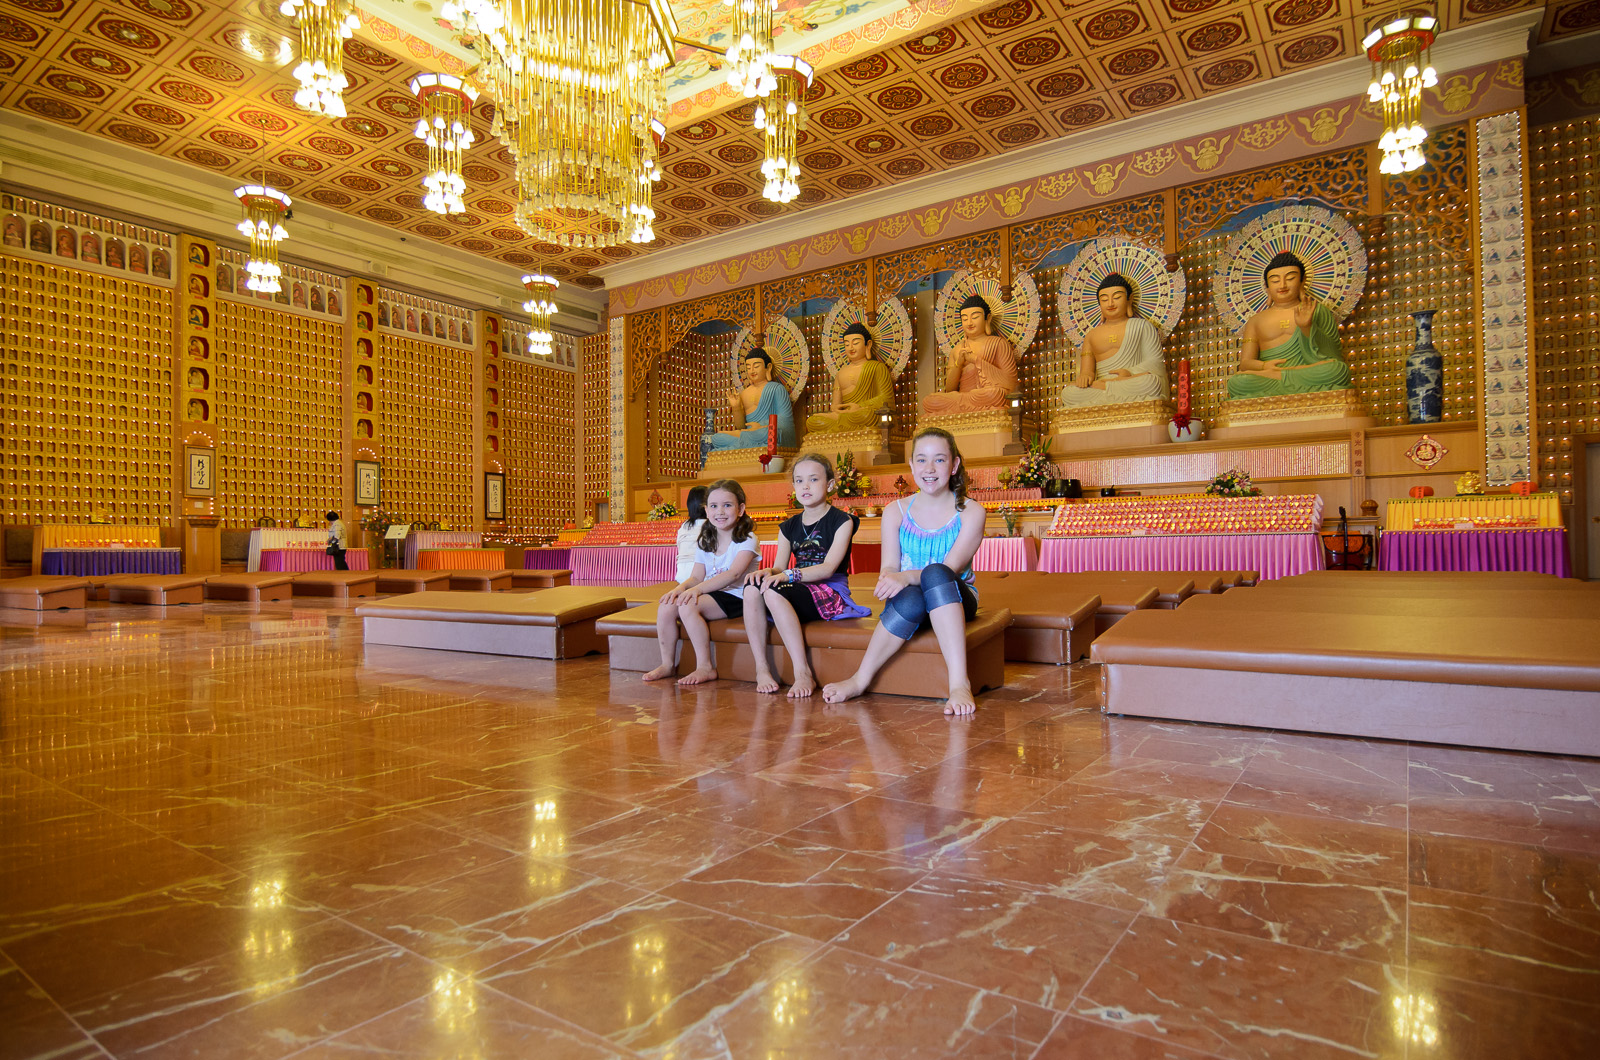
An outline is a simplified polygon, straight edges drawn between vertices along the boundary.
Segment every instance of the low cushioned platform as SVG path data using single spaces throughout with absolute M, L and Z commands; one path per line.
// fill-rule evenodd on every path
M 271 602 L 289 599 L 292 595 L 292 583 L 298 576 L 298 572 L 252 572 L 208 576 L 206 580 L 205 595 L 207 599 L 239 600 L 250 602 Z
M 0 580 L 0 607 L 39 611 L 85 607 L 90 583 L 87 578 L 72 576 L 44 575 L 32 575 L 13 579 Z
M 571 585 L 571 569 L 549 569 L 547 570 L 512 570 L 512 587 L 518 589 L 539 589 Z
M 868 594 L 854 593 L 858 602 L 875 608 L 872 617 L 831 622 L 815 622 L 804 625 L 810 666 L 820 685 L 850 677 L 859 666 L 861 656 L 876 627 L 882 604 Z M 931 629 L 911 639 L 876 676 L 871 692 L 943 699 L 949 691 L 948 672 Z M 609 637 L 613 669 L 649 670 L 661 661 L 655 632 L 657 605 L 647 604 L 608 616 L 596 622 L 597 633 Z M 1013 617 L 1004 608 L 980 608 L 976 618 L 965 625 L 969 676 L 974 692 L 1004 685 L 1004 634 Z M 709 623 L 715 665 L 721 677 L 751 682 L 755 676 L 754 657 L 746 640 L 743 620 L 720 620 Z M 769 627 L 769 643 L 774 675 L 785 684 L 793 681 L 793 665 L 775 630 Z M 686 637 L 680 639 L 679 674 L 689 673 L 696 665 L 695 654 Z
M 321 597 L 344 599 L 370 597 L 375 594 L 378 574 L 374 571 L 317 571 L 301 573 L 292 583 L 294 596 Z
M 85 576 L 89 583 L 88 594 L 88 599 L 100 601 L 110 601 L 110 584 L 138 575 L 130 573 L 118 573 L 116 574 L 98 574 Z
M 1012 624 L 1005 632 L 1005 656 L 1007 660 L 1069 665 L 1086 655 L 1096 634 L 1096 617 L 1103 601 L 1098 594 L 1065 585 L 1040 584 L 1032 579 L 980 581 L 982 606 L 1005 608 L 1012 613 Z
M 1356 614 L 1427 617 L 1457 615 L 1487 617 L 1592 618 L 1600 621 L 1600 593 L 1510 589 L 1490 593 L 1438 591 L 1419 595 L 1393 589 L 1386 592 L 1367 594 L 1307 590 L 1257 594 L 1233 593 L 1210 597 L 1195 597 L 1185 603 L 1184 610 L 1226 613 L 1231 617 L 1240 614 L 1305 613 L 1320 614 Z
M 1388 585 L 1461 585 L 1478 589 L 1495 589 L 1525 582 L 1529 587 L 1563 589 L 1582 587 L 1585 583 L 1537 572 L 1514 571 L 1508 572 L 1360 571 L 1324 570 L 1308 572 L 1261 583 L 1272 588 L 1305 587 L 1355 589 L 1365 590 Z
M 189 605 L 203 602 L 207 575 L 137 575 L 109 583 L 109 597 L 112 602 L 152 605 Z
M 486 592 L 508 590 L 512 585 L 512 571 L 503 570 L 451 570 L 446 572 L 449 577 L 449 589 L 457 591 Z
M 606 640 L 595 632 L 595 619 L 626 608 L 626 602 L 615 591 L 601 587 L 561 586 L 535 593 L 507 594 L 489 592 L 427 591 L 361 605 L 354 613 L 363 619 L 364 638 L 368 643 L 552 659 L 606 651 Z
M 450 571 L 435 570 L 384 569 L 377 571 L 376 593 L 383 594 L 414 593 L 432 590 L 449 590 Z
M 1600 755 L 1600 652 L 1600 619 L 1589 617 L 1568 591 L 1530 592 L 1530 605 L 1510 605 L 1494 592 L 1416 602 L 1391 593 L 1330 610 L 1308 601 L 1302 610 L 1271 608 L 1254 613 L 1233 600 L 1235 594 L 1187 604 L 1173 612 L 1136 613 L 1094 643 L 1090 656 L 1102 665 L 1103 707 L 1112 713 L 1561 754 Z M 1550 617 L 1537 610 L 1540 599 L 1553 610 Z M 1271 635 L 1242 636 L 1251 627 Z M 1552 617 L 1557 609 L 1574 617 Z
M 1033 572 L 978 573 L 976 581 L 981 603 L 986 586 L 1004 584 L 1009 591 L 1046 593 L 1055 592 L 1086 593 L 1099 596 L 1101 601 L 1095 613 L 1095 633 L 1103 633 L 1128 614 L 1157 606 L 1160 596 L 1160 585 L 1166 585 L 1175 604 L 1190 595 L 1187 578 L 1180 582 L 1168 582 L 1171 576 L 1113 573 L 1103 574 Z

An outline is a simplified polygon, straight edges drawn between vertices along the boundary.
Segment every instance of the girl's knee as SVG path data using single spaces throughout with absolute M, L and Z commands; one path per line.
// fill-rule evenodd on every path
M 948 566 L 942 563 L 933 563 L 924 568 L 921 575 L 921 583 L 924 590 L 955 583 L 958 579 L 956 573 Z

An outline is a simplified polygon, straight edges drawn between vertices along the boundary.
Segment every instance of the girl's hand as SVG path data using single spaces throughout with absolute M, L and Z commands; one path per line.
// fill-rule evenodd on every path
M 901 592 L 907 583 L 903 577 L 903 572 L 896 573 L 881 573 L 874 592 L 875 596 L 881 600 L 889 600 Z
M 765 577 L 762 579 L 761 586 L 762 590 L 775 588 L 787 583 L 787 572 L 773 570 L 765 573 Z
M 772 568 L 762 568 L 753 571 L 743 579 L 743 585 L 753 585 L 759 587 L 764 587 L 764 581 L 772 572 Z
M 676 603 L 681 607 L 692 607 L 696 605 L 702 593 L 698 587 L 692 587 L 680 591 L 677 595 Z

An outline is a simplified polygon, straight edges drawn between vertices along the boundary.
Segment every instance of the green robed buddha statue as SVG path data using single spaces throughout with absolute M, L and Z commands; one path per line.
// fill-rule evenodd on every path
M 834 380 L 833 397 L 829 412 L 808 416 L 806 423 L 807 431 L 817 433 L 859 430 L 875 426 L 880 414 L 891 402 L 893 381 L 886 365 L 878 358 L 875 339 L 864 324 L 856 322 L 845 329 L 843 341 L 844 352 L 848 363 L 840 369 Z
M 1342 359 L 1334 313 L 1306 287 L 1304 264 L 1295 255 L 1282 251 L 1269 262 L 1262 276 L 1270 305 L 1253 315 L 1244 327 L 1238 371 L 1227 381 L 1228 399 L 1247 399 L 1349 389 L 1352 385 L 1349 368 Z

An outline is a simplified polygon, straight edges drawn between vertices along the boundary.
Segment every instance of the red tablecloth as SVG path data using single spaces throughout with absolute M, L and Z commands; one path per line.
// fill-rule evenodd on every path
M 849 573 L 878 573 L 881 563 L 881 542 L 852 542 L 850 568 Z M 772 566 L 776 558 L 777 542 L 766 542 L 761 545 L 761 561 L 764 568 Z
M 581 546 L 571 549 L 572 580 L 574 584 L 646 584 L 675 581 L 677 545 L 625 545 L 599 547 Z
M 1257 570 L 1262 579 L 1277 578 L 1324 569 L 1325 559 L 1319 535 L 1310 534 L 1238 535 L 1163 535 L 1139 537 L 1052 538 L 1043 541 L 1038 570 L 1057 572 L 1112 571 Z
M 1038 569 L 1038 539 L 1033 537 L 986 537 L 982 542 L 973 560 L 973 569 L 979 571 L 1032 571 Z
M 1405 571 L 1531 571 L 1566 577 L 1570 574 L 1565 528 L 1520 530 L 1388 531 L 1380 539 L 1378 566 L 1380 570 Z
M 422 549 L 417 552 L 417 570 L 505 570 L 504 549 L 459 548 L 453 547 L 440 549 Z
M 571 549 L 566 547 L 548 547 L 546 548 L 528 548 L 523 550 L 523 570 L 550 570 L 571 569 Z
M 301 572 L 335 570 L 333 557 L 313 549 L 286 549 L 280 550 L 262 549 L 260 553 L 260 572 Z M 369 570 L 369 555 L 364 549 L 348 549 L 345 556 L 348 567 L 352 570 Z

